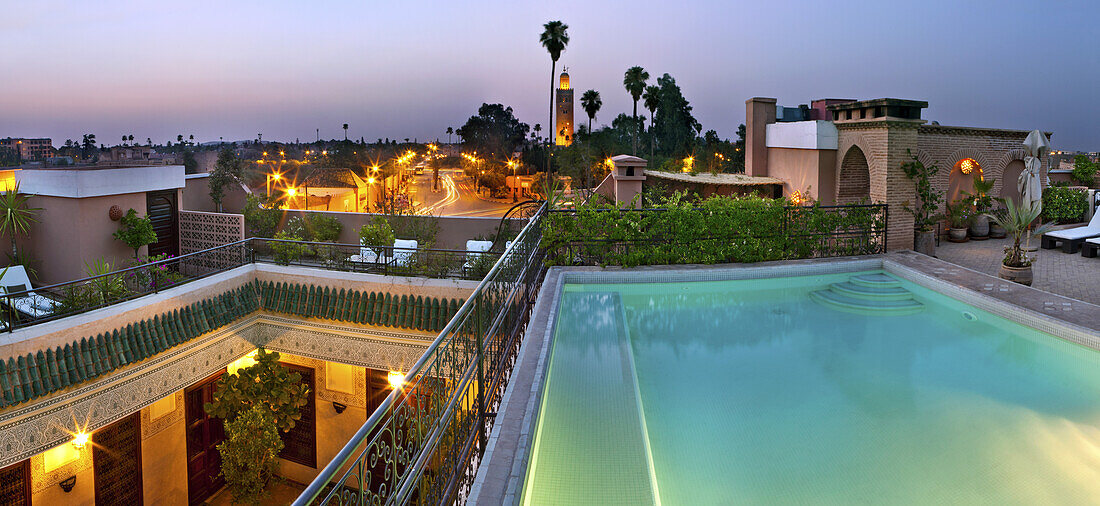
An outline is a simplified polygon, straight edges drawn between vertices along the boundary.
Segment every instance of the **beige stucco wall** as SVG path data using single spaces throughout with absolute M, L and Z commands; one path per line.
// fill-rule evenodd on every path
M 75 469 L 75 473 L 71 472 L 52 473 L 47 477 L 36 465 L 40 465 L 42 455 L 36 456 L 32 461 L 32 488 L 37 480 L 43 480 L 39 490 L 35 490 L 32 494 L 31 503 L 35 505 L 68 505 L 75 506 L 94 505 L 95 501 L 94 469 L 91 463 L 91 447 L 89 443 L 82 452 L 87 452 L 87 455 L 82 455 L 81 459 L 87 459 L 82 465 L 68 466 Z M 71 491 L 66 493 L 57 483 L 75 474 L 76 482 Z
M 299 483 L 309 484 L 350 440 L 355 433 L 366 421 L 368 415 L 365 410 L 366 394 L 365 390 L 366 370 L 361 367 L 356 367 L 356 393 L 348 394 L 327 390 L 325 382 L 325 361 L 311 359 L 284 353 L 280 355 L 282 361 L 313 368 L 315 385 L 314 391 L 316 434 L 316 469 L 286 460 L 280 459 L 280 476 Z M 341 413 L 336 413 L 332 403 L 335 398 L 348 407 Z
M 142 475 L 144 500 L 146 504 L 184 506 L 188 504 L 186 440 L 186 426 L 183 395 L 181 391 L 176 394 L 176 407 L 174 412 L 155 418 L 151 416 L 151 407 L 144 408 L 141 413 L 142 421 Z
M 86 277 L 86 264 L 99 259 L 107 260 L 113 269 L 123 268 L 135 252 L 111 235 L 119 229 L 119 222 L 110 220 L 109 209 L 118 204 L 124 213 L 132 207 L 141 217 L 147 213 L 145 192 L 77 199 L 47 196 L 31 196 L 28 203 L 32 207 L 41 208 L 26 242 L 29 251 L 38 262 L 38 279 L 41 284 L 59 283 Z M 145 253 L 148 249 L 142 246 L 141 253 Z
M 835 203 L 836 188 L 837 152 L 833 150 L 793 149 L 789 148 L 767 148 L 768 170 L 769 176 L 784 180 L 783 196 L 788 197 L 795 191 L 800 191 L 824 205 L 831 205 Z
M 182 196 L 180 200 L 181 209 L 186 210 L 213 212 L 217 212 L 217 207 L 209 195 L 209 175 L 205 173 L 187 176 L 185 186 L 182 191 Z M 230 184 L 225 187 L 222 201 L 223 207 L 223 212 L 232 213 L 238 213 L 243 209 L 247 195 L 243 187 L 238 184 Z

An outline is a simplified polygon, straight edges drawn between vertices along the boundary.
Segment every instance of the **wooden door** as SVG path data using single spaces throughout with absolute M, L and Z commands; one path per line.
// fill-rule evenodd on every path
M 0 505 L 7 506 L 19 506 L 31 504 L 31 485 L 30 480 L 29 459 L 12 465 L 0 470 Z
M 150 256 L 162 254 L 177 256 L 179 251 L 178 228 L 178 198 L 177 193 L 174 189 L 147 193 L 147 211 L 158 241 L 148 246 Z
M 301 374 L 302 381 L 309 389 L 307 404 L 301 408 L 301 417 L 290 431 L 280 434 L 285 446 L 278 457 L 316 469 L 316 434 L 314 369 L 286 363 L 281 363 L 291 371 Z
M 225 439 L 223 421 L 219 418 L 209 416 L 203 407 L 204 403 L 212 402 L 216 382 L 225 371 L 221 371 L 186 390 L 185 395 L 187 458 L 188 462 L 188 492 L 190 505 L 199 504 L 219 490 L 224 484 L 224 479 L 219 474 L 221 466 L 220 454 L 215 446 Z
M 95 503 L 99 505 L 133 505 L 140 506 L 143 502 L 141 451 L 140 412 L 134 414 L 93 433 L 92 437 Z

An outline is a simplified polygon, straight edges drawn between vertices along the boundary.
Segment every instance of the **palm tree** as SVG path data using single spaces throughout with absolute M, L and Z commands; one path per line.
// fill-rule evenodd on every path
M 147 137 L 147 144 L 150 148 L 152 145 L 151 137 Z
M 128 137 L 128 139 L 131 145 L 132 145 L 135 138 L 133 134 L 130 134 Z
M 552 21 L 544 24 L 544 30 L 540 36 L 540 43 L 549 52 L 552 62 L 552 66 L 550 84 L 549 112 L 550 119 L 549 125 L 554 126 L 554 106 L 553 108 L 554 75 L 556 71 L 556 63 L 560 56 L 562 51 L 564 51 L 569 41 L 569 37 L 567 33 L 568 26 L 560 21 Z M 547 173 L 551 172 L 550 163 L 550 148 L 547 151 Z
M 647 86 L 643 94 L 643 99 L 644 107 L 649 110 L 651 114 L 650 121 L 650 137 L 651 143 L 650 156 L 650 160 L 653 161 L 653 156 L 655 140 L 653 129 L 655 122 L 655 113 L 659 105 L 660 97 L 660 88 L 657 86 Z
M 124 134 L 121 138 L 122 145 L 125 145 L 127 140 L 127 136 L 125 135 Z
M 589 120 L 588 129 L 590 135 L 592 131 L 592 123 L 597 113 L 602 106 L 602 100 L 598 91 L 590 89 L 584 92 L 580 99 L 582 107 L 588 116 Z
M 38 221 L 34 216 L 40 209 L 27 206 L 28 196 L 20 194 L 18 181 L 10 190 L 0 193 L 0 234 L 7 234 L 11 237 L 12 257 L 13 262 L 18 256 L 16 245 L 16 234 L 28 234 L 31 223 Z
M 448 144 L 451 144 L 451 137 L 455 130 L 451 127 L 447 127 L 446 132 L 448 136 Z
M 540 133 L 542 129 L 541 124 L 536 123 L 534 127 L 533 128 L 533 132 L 534 130 L 536 140 L 540 138 Z
M 344 123 L 342 127 L 345 133 L 345 141 L 349 140 L 348 139 L 347 134 L 349 126 L 347 123 Z
M 178 134 L 180 135 L 177 135 L 177 142 L 182 144 L 183 138 L 182 134 Z
M 189 140 L 192 145 L 194 145 L 194 135 L 192 134 L 190 135 L 189 136 Z
M 638 102 L 646 86 L 646 82 L 650 76 L 641 66 L 635 66 L 628 69 L 624 75 L 623 85 L 633 99 L 633 111 L 632 116 L 635 128 L 633 133 L 632 148 L 632 154 L 636 156 L 638 126 L 637 121 L 637 108 Z

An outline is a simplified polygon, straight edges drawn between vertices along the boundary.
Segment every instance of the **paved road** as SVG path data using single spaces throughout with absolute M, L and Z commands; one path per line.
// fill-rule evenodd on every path
M 470 184 L 461 170 L 440 170 L 440 191 L 432 191 L 431 186 L 432 174 L 430 170 L 425 170 L 423 175 L 414 175 L 409 188 L 412 200 L 417 204 L 424 214 L 451 216 L 477 216 L 498 217 L 503 215 L 512 205 L 508 204 L 486 201 L 476 197 Z

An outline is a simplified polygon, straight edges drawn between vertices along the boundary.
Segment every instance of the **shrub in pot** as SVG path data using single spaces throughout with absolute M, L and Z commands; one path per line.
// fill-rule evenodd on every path
M 990 221 L 988 213 L 992 210 L 994 200 L 989 194 L 995 184 L 995 179 L 985 180 L 979 173 L 974 180 L 974 193 L 965 193 L 968 198 L 972 199 L 973 211 L 972 219 L 969 228 L 970 236 L 975 239 L 983 240 L 989 237 L 990 233 L 989 228 Z
M 914 181 L 917 198 L 917 205 L 911 207 L 908 201 L 903 204 L 903 209 L 914 216 L 914 250 L 930 256 L 934 255 L 935 247 L 934 227 L 937 222 L 942 219 L 942 214 L 938 213 L 938 207 L 943 195 L 936 191 L 931 182 L 935 175 L 939 170 L 935 164 L 927 167 L 908 150 L 906 150 L 912 161 L 902 164 L 902 169 L 908 179 Z
M 968 228 L 972 218 L 971 213 L 970 205 L 968 201 L 961 199 L 947 205 L 947 219 L 949 228 L 948 233 L 948 239 L 953 242 L 966 242 L 968 239 Z
M 993 222 L 1004 228 L 1008 234 L 1012 235 L 1013 244 L 1005 248 L 1005 256 L 998 274 L 1000 278 L 1030 286 L 1033 278 L 1032 267 L 1033 259 L 1027 255 L 1026 248 L 1021 242 L 1026 234 L 1029 241 L 1031 235 L 1039 236 L 1052 230 L 1051 224 L 1040 224 L 1033 227 L 1032 223 L 1040 215 L 1039 211 L 1028 205 L 1019 206 L 1010 199 L 1006 199 L 1006 209 L 999 210 L 992 217 Z

